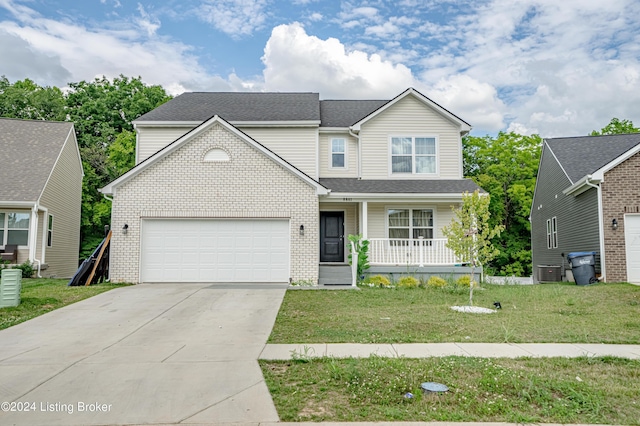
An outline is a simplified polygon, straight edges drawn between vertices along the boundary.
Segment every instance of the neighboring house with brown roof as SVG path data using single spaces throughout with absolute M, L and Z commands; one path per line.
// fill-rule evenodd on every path
M 531 212 L 532 255 L 535 281 L 547 281 L 542 275 L 549 265 L 567 266 L 566 256 L 572 252 L 596 252 L 596 277 L 607 282 L 627 282 L 640 283 L 640 182 L 638 178 L 640 167 L 640 134 L 624 134 L 545 139 L 543 147 Z
M 78 263 L 83 170 L 73 124 L 68 122 L 35 121 L 0 118 L 0 250 L 17 245 L 17 264 L 30 260 L 43 276 L 70 277 L 77 271 Z
M 412 88 L 389 100 L 320 100 L 317 93 L 184 93 L 134 121 L 137 134 L 136 166 L 100 191 L 113 198 L 112 215 L 113 234 L 110 273 L 113 281 L 148 282 L 278 282 L 305 280 L 331 284 L 333 275 L 322 275 L 331 268 L 348 264 L 348 234 L 361 234 L 371 242 L 369 259 L 374 272 L 426 271 L 446 275 L 462 270 L 448 247 L 441 229 L 453 219 L 452 207 L 460 203 L 464 193 L 479 189 L 475 183 L 463 177 L 461 137 L 470 131 L 470 125 Z

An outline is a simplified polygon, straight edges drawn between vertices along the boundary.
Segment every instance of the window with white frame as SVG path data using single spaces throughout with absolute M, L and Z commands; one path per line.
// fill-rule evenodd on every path
M 421 237 L 425 239 L 433 239 L 434 230 L 433 209 L 388 209 L 388 234 L 390 239 L 407 239 L 411 238 L 416 239 Z
M 4 246 L 9 245 L 28 246 L 29 225 L 30 217 L 30 213 L 10 212 L 0 212 L 0 245 Z
M 556 248 L 558 247 L 557 226 L 557 217 L 553 217 L 547 220 L 547 245 L 548 249 Z
M 330 146 L 330 168 L 346 168 L 347 163 L 346 158 L 346 139 L 342 138 L 332 138 Z
M 391 168 L 392 174 L 437 174 L 437 146 L 435 137 L 391 137 Z
M 48 216 L 47 236 L 47 247 L 52 247 L 52 243 L 53 223 L 53 217 L 50 213 Z

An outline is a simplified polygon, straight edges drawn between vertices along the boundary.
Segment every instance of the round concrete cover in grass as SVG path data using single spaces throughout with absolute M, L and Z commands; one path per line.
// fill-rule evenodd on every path
M 425 382 L 421 384 L 421 386 L 422 390 L 426 392 L 447 392 L 450 390 L 449 389 L 446 385 L 434 382 Z

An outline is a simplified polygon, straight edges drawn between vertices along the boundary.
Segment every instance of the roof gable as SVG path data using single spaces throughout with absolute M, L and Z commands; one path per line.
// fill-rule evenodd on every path
M 0 201 L 29 202 L 38 201 L 65 145 L 70 137 L 75 141 L 75 135 L 73 131 L 73 124 L 69 122 L 55 122 L 47 121 L 0 118 L 0 183 Z
M 225 128 L 272 160 L 316 189 L 317 194 L 325 194 L 328 192 L 326 188 L 303 172 L 298 169 L 264 146 L 217 115 L 215 115 L 173 142 L 140 163 L 114 181 L 110 183 L 100 190 L 101 193 L 112 195 L 118 186 L 132 179 L 147 168 L 159 161 L 208 130 L 216 124 L 220 124 Z
M 395 98 L 389 101 L 362 119 L 351 126 L 355 131 L 359 131 L 362 125 L 375 117 L 384 111 L 390 108 L 398 102 L 408 96 L 413 96 L 428 107 L 432 109 L 445 118 L 459 127 L 461 133 L 468 133 L 471 129 L 471 125 L 425 96 L 413 88 L 409 88 Z
M 604 172 L 610 168 L 612 163 L 619 163 L 640 149 L 640 133 L 632 134 L 575 137 L 546 139 L 545 142 L 572 183 L 576 183 L 586 176 L 600 171 Z
M 202 122 L 215 115 L 219 116 L 230 122 L 269 122 L 314 121 L 320 123 L 319 93 L 272 93 L 250 92 L 188 92 L 180 95 L 135 120 L 134 123 L 141 124 L 148 122 Z

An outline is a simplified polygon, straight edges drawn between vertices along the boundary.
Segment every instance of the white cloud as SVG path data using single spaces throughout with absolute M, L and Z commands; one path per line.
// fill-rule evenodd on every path
M 160 27 L 161 26 L 160 22 L 157 18 L 153 17 L 146 12 L 142 4 L 138 3 L 138 10 L 141 16 L 137 19 L 138 25 L 146 31 L 148 36 L 153 36 Z
M 234 38 L 238 38 L 252 34 L 255 30 L 263 27 L 267 17 L 266 9 L 268 4 L 268 0 L 206 0 L 202 3 L 200 18 L 211 24 L 218 30 Z
M 281 25 L 274 28 L 265 48 L 263 59 L 265 67 L 264 73 L 265 89 L 273 91 L 318 91 L 325 98 L 359 98 L 363 99 L 382 98 L 389 98 L 414 85 L 415 81 L 411 71 L 404 65 L 383 61 L 379 55 L 372 55 L 356 50 L 347 51 L 344 45 L 334 37 L 324 40 L 308 35 L 300 23 L 294 23 L 289 25 Z

